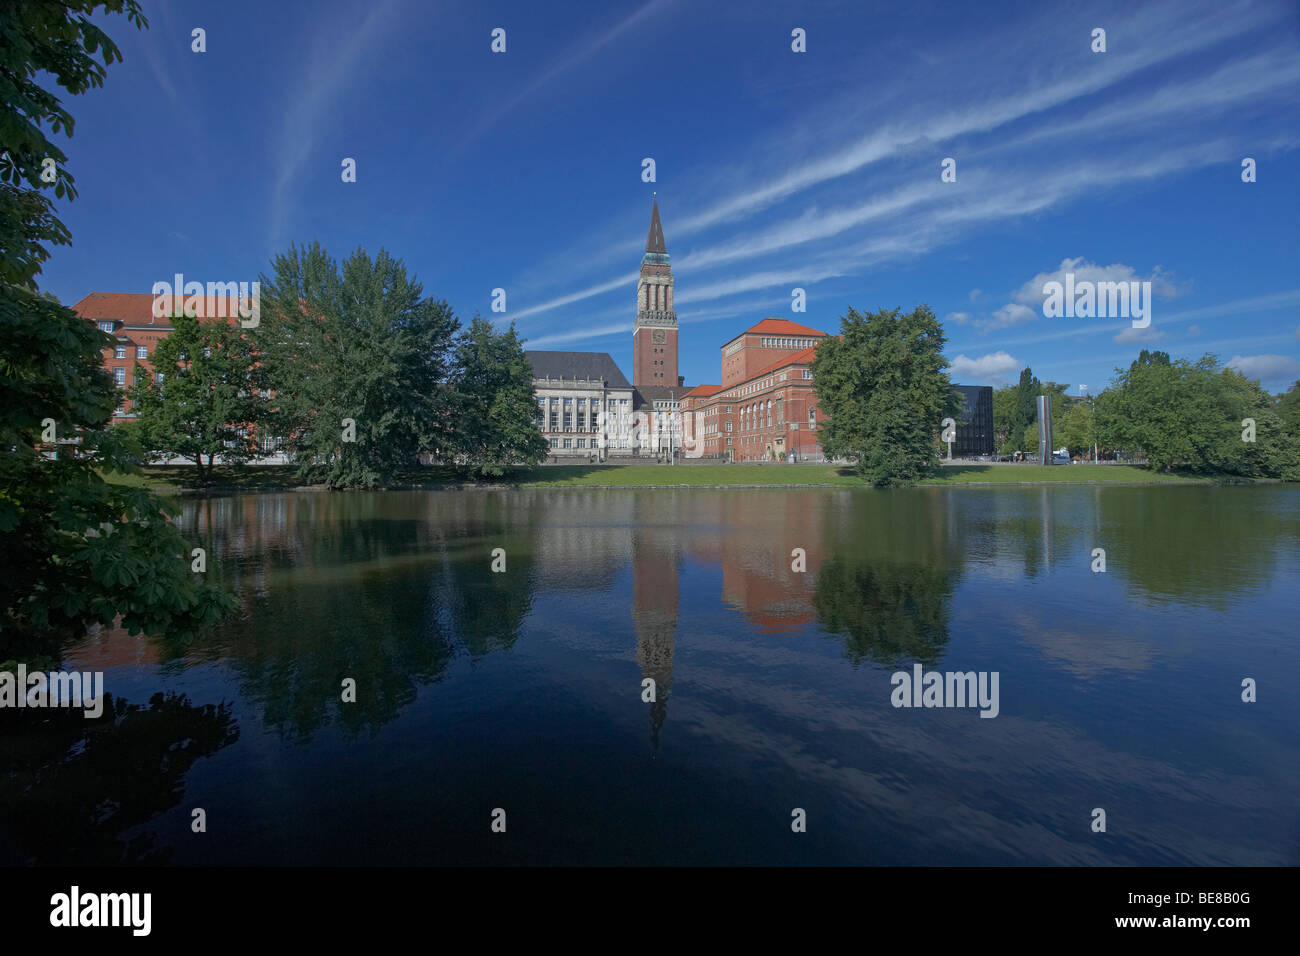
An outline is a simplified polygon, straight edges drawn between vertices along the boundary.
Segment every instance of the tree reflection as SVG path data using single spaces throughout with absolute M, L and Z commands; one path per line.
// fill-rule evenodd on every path
M 961 571 L 965 542 L 965 529 L 955 497 L 913 493 L 882 493 L 842 499 L 839 507 L 826 517 L 824 557 L 818 570 L 813 604 L 822 628 L 844 639 L 846 656 L 856 665 L 868 661 L 892 668 L 914 659 L 928 666 L 939 662 L 949 638 L 949 606 Z
M 229 704 L 194 706 L 182 695 L 156 693 L 145 707 L 105 693 L 104 713 L 97 719 L 87 719 L 80 710 L 4 710 L 0 723 L 0 860 L 8 864 L 162 864 L 170 861 L 171 849 L 157 847 L 155 834 L 145 832 L 124 839 L 123 834 L 178 805 L 184 795 L 184 778 L 196 761 L 233 743 L 240 735 Z

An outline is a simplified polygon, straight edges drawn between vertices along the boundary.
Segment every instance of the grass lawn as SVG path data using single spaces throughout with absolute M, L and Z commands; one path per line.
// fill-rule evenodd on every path
M 1027 464 L 1008 465 L 960 465 L 944 466 L 939 477 L 925 480 L 923 484 L 951 485 L 955 484 L 1010 483 L 1101 483 L 1130 482 L 1189 483 L 1197 479 L 1151 471 L 1143 467 L 1124 465 L 1060 465 L 1054 466 Z
M 805 486 L 868 487 L 848 470 L 835 465 L 741 465 L 590 465 L 549 466 L 519 469 L 497 483 L 523 487 L 624 487 Z M 1043 466 L 1039 465 L 973 465 L 943 467 L 941 476 L 923 481 L 928 485 L 1046 483 L 1106 483 L 1143 482 L 1184 483 L 1193 479 L 1151 472 L 1143 468 L 1118 465 Z M 299 484 L 291 466 L 215 468 L 212 486 L 214 492 L 294 489 Z M 150 466 L 138 474 L 105 476 L 110 481 L 169 492 L 195 486 L 195 468 L 182 466 Z M 420 468 L 399 475 L 400 485 L 434 488 L 465 483 L 465 479 L 449 468 Z

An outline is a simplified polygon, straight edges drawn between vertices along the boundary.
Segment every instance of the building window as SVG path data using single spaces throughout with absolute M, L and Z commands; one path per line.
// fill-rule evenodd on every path
M 100 321 L 98 324 L 99 329 L 107 333 L 113 333 L 114 323 L 111 321 Z
M 733 442 L 733 438 L 729 436 L 726 438 L 726 442 L 727 446 L 732 446 Z
M 585 449 L 586 445 L 586 440 L 583 438 L 577 438 L 577 449 Z
M 125 369 L 121 367 L 116 367 L 113 371 L 115 383 L 118 387 L 123 387 L 125 383 Z
M 563 448 L 568 449 L 572 448 L 572 439 L 567 437 L 563 439 Z
M 809 408 L 809 424 L 811 425 L 816 423 L 816 412 L 815 408 Z
M 146 359 L 148 354 L 147 346 L 137 346 L 136 351 L 136 359 Z
M 114 357 L 117 359 L 124 359 L 126 356 L 126 347 L 123 345 L 116 345 L 114 351 Z

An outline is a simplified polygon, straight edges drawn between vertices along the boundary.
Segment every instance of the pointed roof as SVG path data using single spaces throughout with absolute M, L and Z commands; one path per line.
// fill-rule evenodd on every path
M 666 254 L 666 249 L 656 197 L 653 205 L 652 214 L 645 253 Z

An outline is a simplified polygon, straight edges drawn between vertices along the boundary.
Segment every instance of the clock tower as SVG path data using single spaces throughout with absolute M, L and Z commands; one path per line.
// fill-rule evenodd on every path
M 651 222 L 637 288 L 638 309 L 634 327 L 633 358 L 633 384 L 637 386 L 648 385 L 678 386 L 678 327 L 673 302 L 673 279 L 670 267 L 670 258 L 667 253 L 656 198 L 653 205 Z

